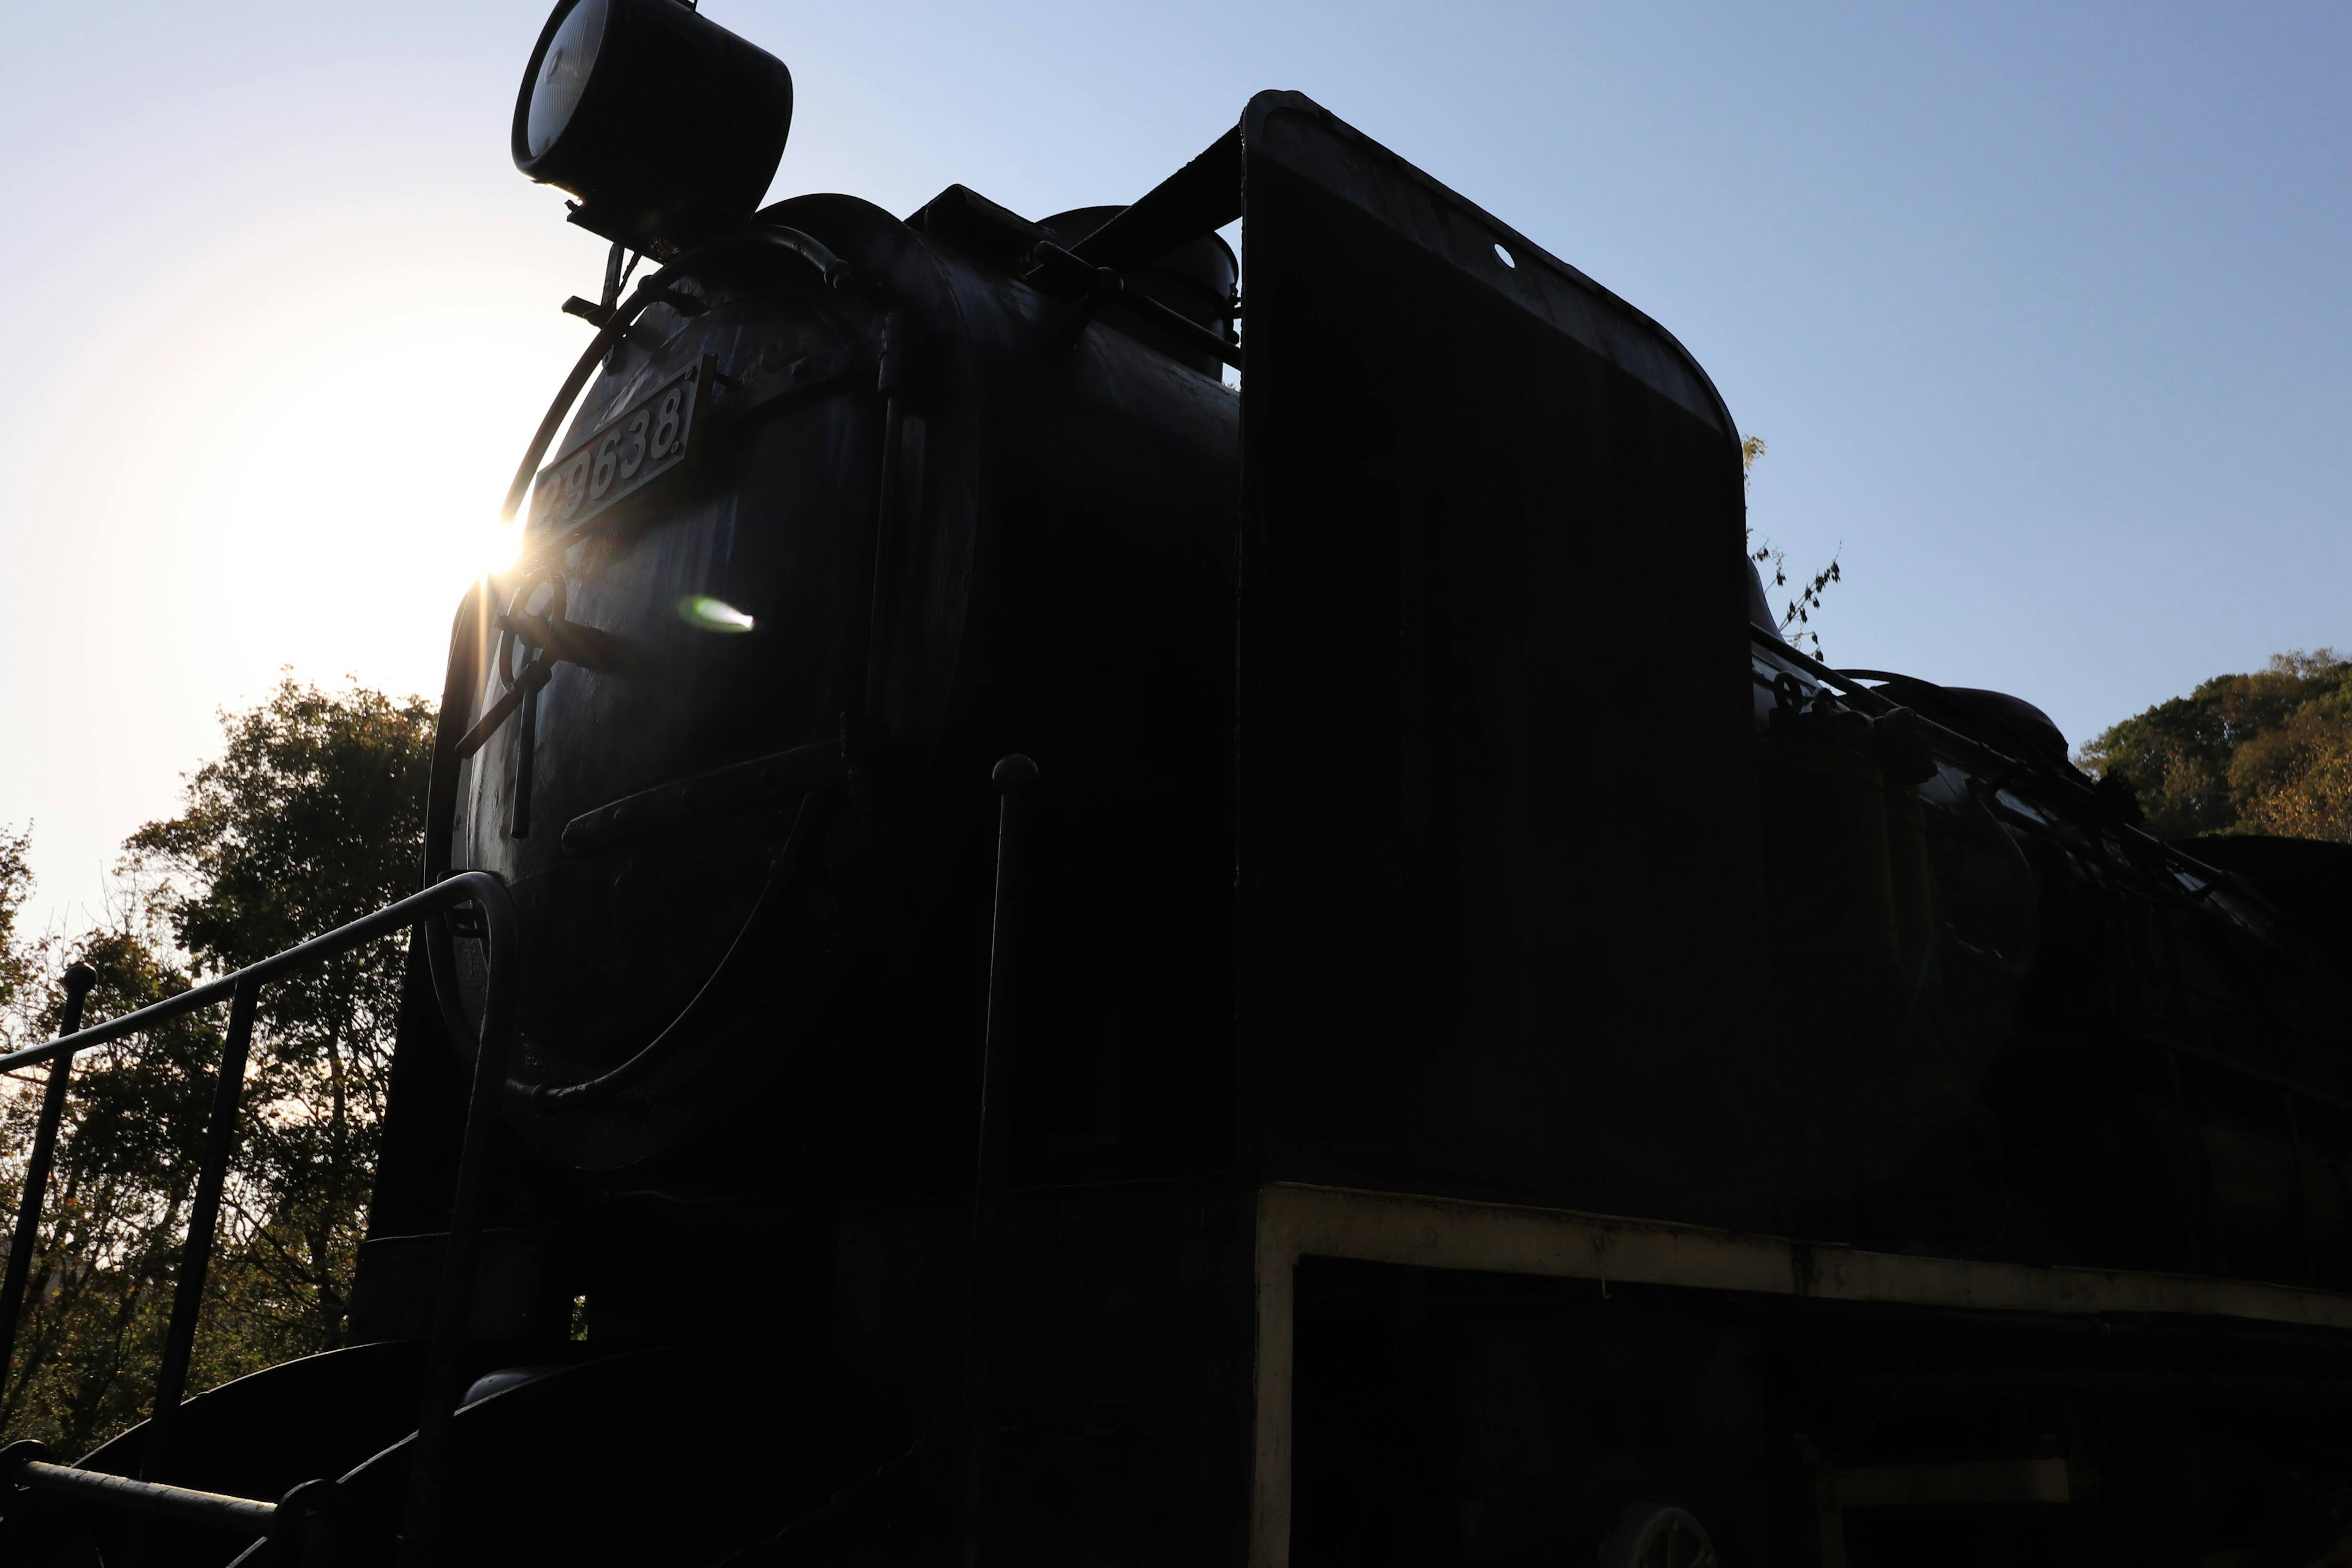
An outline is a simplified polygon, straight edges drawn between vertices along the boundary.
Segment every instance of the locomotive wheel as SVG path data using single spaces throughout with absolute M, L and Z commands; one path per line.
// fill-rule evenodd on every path
M 1718 1568 L 1718 1560 L 1709 1534 L 1696 1514 L 1682 1506 L 1638 1500 L 1626 1506 L 1611 1535 L 1603 1542 L 1597 1557 L 1598 1568 Z

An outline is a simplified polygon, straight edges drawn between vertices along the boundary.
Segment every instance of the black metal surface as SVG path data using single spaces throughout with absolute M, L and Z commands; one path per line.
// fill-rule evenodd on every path
M 626 643 L 634 669 L 560 662 L 540 694 L 530 814 L 569 823 L 562 843 L 507 836 L 516 783 L 490 767 L 496 746 L 463 752 L 520 710 L 491 681 L 478 633 L 461 628 L 445 724 L 462 739 L 437 770 L 429 853 L 498 868 L 518 891 L 546 964 L 523 992 L 518 1075 L 543 1091 L 525 1134 L 564 1160 L 600 1168 L 653 1155 L 698 1121 L 729 1114 L 754 1082 L 789 1071 L 854 966 L 926 941 L 943 889 L 971 883 L 969 849 L 933 850 L 961 810 L 937 804 L 950 759 L 991 758 L 1118 713 L 1118 745 L 1097 754 L 1150 788 L 1176 776 L 1218 787 L 1211 738 L 1225 729 L 1224 620 L 1232 537 L 1216 502 L 1232 489 L 1234 393 L 1123 333 L 1091 328 L 1065 349 L 1037 330 L 1061 317 L 1056 300 L 922 238 L 864 203 L 821 196 L 762 214 L 855 260 L 859 291 L 735 258 L 695 266 L 704 314 L 652 317 L 586 402 L 578 428 L 598 428 L 685 365 L 713 365 L 710 459 L 582 536 L 534 532 L 527 573 L 562 569 L 570 584 L 566 623 Z M 791 830 L 792 790 L 737 789 L 762 760 L 845 736 L 865 762 L 812 831 L 796 884 L 762 893 Z M 688 595 L 733 606 L 745 629 L 722 637 L 682 620 L 675 606 Z M 445 993 L 472 995 L 470 959 L 428 936 Z M 711 981 L 731 963 L 767 975 L 765 989 L 719 1005 Z M 1143 817 L 1103 799 L 1111 844 L 1150 837 Z M 1132 481 L 1139 463 L 1157 477 L 1139 503 Z M 893 1012 L 946 1001 L 892 997 Z
M 538 1084 L 532 1093 L 533 1110 L 545 1115 L 614 1094 L 660 1068 L 677 1042 L 690 1038 L 716 1008 L 740 1001 L 729 991 L 752 953 L 779 898 L 790 888 L 812 826 L 822 813 L 822 791 L 811 790 L 801 795 L 791 831 L 772 862 L 759 898 L 732 942 L 688 1005 L 656 1035 L 619 1065 L 585 1080 L 560 1085 Z
M 1702 371 L 1662 328 L 1296 94 L 1254 99 L 1243 127 L 1251 367 L 1244 383 L 1239 834 L 1241 1058 L 1269 1175 L 1420 1191 L 1465 1190 L 1612 1213 L 1686 1215 L 1736 1226 L 1771 1225 L 1769 1185 L 1725 1176 L 1774 1161 L 1769 1079 L 1757 1051 L 1759 963 L 1738 433 Z M 1639 670 L 1639 696 L 1595 689 L 1605 669 Z
M 714 261 L 758 251 L 792 255 L 817 268 L 829 287 L 846 289 L 857 283 L 849 267 L 821 243 L 797 230 L 774 225 L 736 230 L 687 255 L 641 282 L 629 297 L 617 306 L 567 375 L 520 463 L 503 506 L 502 516 L 511 521 L 537 479 L 540 462 L 579 395 L 635 321 L 646 309 L 666 302 L 675 281 Z
M 574 817 L 563 829 L 563 847 L 574 854 L 592 854 L 615 848 L 640 837 L 657 837 L 698 817 L 728 816 L 786 805 L 812 792 L 842 788 L 847 782 L 850 764 L 841 742 L 832 742 L 796 747 L 638 793 Z
M 473 1069 L 449 1225 L 442 1258 L 408 1498 L 402 1531 L 404 1557 L 415 1563 L 431 1563 L 441 1554 L 447 1479 L 446 1471 L 450 1427 L 467 1384 L 466 1335 L 485 1217 L 492 1200 L 488 1184 L 501 1125 L 499 1102 L 506 1092 L 514 1020 L 512 965 L 497 966 L 500 948 L 511 953 L 516 939 L 510 910 L 503 901 L 486 901 L 492 969 L 473 1051 Z
M 340 1512 L 334 1489 L 314 1484 L 320 1478 L 341 1477 L 413 1432 L 417 1412 L 425 1347 L 420 1343 L 352 1347 L 286 1363 L 195 1395 L 178 1412 L 173 1464 L 161 1479 L 174 1487 L 241 1498 L 281 1500 L 307 1484 L 310 1490 L 293 1514 L 281 1513 L 278 1535 L 290 1560 L 296 1536 L 311 1534 L 317 1523 L 296 1516 Z M 212 1532 L 113 1511 L 51 1505 L 43 1510 L 62 1523 L 71 1521 L 110 1563 L 120 1557 L 156 1567 L 216 1568 L 225 1557 Z M 150 1430 L 142 1423 L 75 1462 L 78 1470 L 136 1477 Z M 0 1554 L 14 1562 L 26 1542 L 8 1529 L 24 1521 L 19 1510 L 0 1506 Z M 389 1510 L 371 1507 L 362 1533 L 389 1542 L 398 1519 L 396 1501 Z M 348 1560 L 329 1554 L 313 1561 L 343 1565 Z
M 51 1059 L 32 1143 L 26 1154 L 18 1214 L 0 1288 L 0 1389 L 5 1387 L 14 1363 L 14 1349 L 31 1266 L 37 1248 L 48 1182 L 72 1068 L 70 1053 Z M 87 998 L 99 975 L 89 963 L 78 963 L 68 967 L 63 978 L 65 995 L 59 1035 L 68 1037 L 79 1030 Z
M 1243 126 L 1235 125 L 1199 155 L 1100 227 L 1080 239 L 1073 248 L 1080 259 L 1089 264 L 1120 268 L 1149 262 L 1183 243 L 1223 228 L 1243 216 Z
M 550 1361 L 479 1363 L 488 1393 L 465 1404 L 450 1426 L 449 1501 L 453 1532 L 439 1561 L 547 1562 L 601 1568 L 651 1563 L 712 1565 L 772 1530 L 779 1517 L 822 1502 L 818 1436 L 782 1414 L 806 1409 L 815 1389 L 804 1357 L 784 1347 L 755 1344 L 650 1346 Z M 413 1440 L 390 1446 L 337 1479 L 338 1568 L 387 1568 L 411 1552 L 383 1527 L 398 1518 L 415 1447 Z
M 1131 286 L 1118 270 L 1105 267 L 1090 267 L 1072 252 L 1047 241 L 1034 248 L 1041 284 L 1059 295 L 1081 300 L 1088 310 L 1113 300 L 1157 333 L 1216 362 L 1242 369 L 1245 362 L 1240 345 Z

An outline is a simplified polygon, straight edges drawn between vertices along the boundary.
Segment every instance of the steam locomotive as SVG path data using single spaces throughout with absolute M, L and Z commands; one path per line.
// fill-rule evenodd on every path
M 1262 93 L 1199 157 L 1129 204 L 1027 219 L 956 185 L 904 219 L 845 195 L 760 207 L 790 125 L 790 73 L 679 0 L 562 0 L 539 38 L 514 116 L 514 157 L 615 247 L 590 346 L 524 462 L 525 556 L 457 610 L 435 752 L 425 879 L 498 878 L 520 942 L 466 907 L 417 927 L 350 1348 L 204 1393 L 177 1411 L 169 1484 L 251 1499 L 324 1481 L 308 1526 L 251 1548 L 320 1561 L 1097 1564 L 2326 1563 L 2352 1550 L 2352 1077 L 2337 1002 L 2352 911 L 2352 849 L 2275 839 L 2158 843 L 2024 700 L 1813 661 L 1780 639 L 1746 549 L 1739 433 L 1702 367 L 1655 321 L 1297 93 Z M 199 1525 L 65 1521 L 26 1491 L 5 1511 L 26 1561 L 247 1562 Z M 135 1475 L 136 1431 L 78 1468 Z M 428 1447 L 440 1479 L 425 1525 L 414 1499 Z

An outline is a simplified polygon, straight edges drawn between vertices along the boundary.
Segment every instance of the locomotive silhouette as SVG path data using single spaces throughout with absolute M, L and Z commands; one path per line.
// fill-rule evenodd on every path
M 2021 700 L 1816 663 L 1780 640 L 1745 551 L 1739 433 L 1701 366 L 1655 322 L 1297 93 L 1263 93 L 1196 159 L 1130 204 L 1026 219 L 957 185 L 903 220 L 851 195 L 803 195 L 757 210 L 790 124 L 785 68 L 677 0 L 563 0 L 539 38 L 514 118 L 518 165 L 576 196 L 572 220 L 615 242 L 595 335 L 524 462 L 525 556 L 457 613 L 432 781 L 425 892 L 379 921 L 417 926 L 350 1348 L 208 1392 L 72 1466 L 20 1448 L 4 1527 L 16 1561 L 1099 1564 L 2313 1563 L 2338 1561 L 2352 1515 L 2352 1083 L 2340 1007 L 2352 848 L 2258 837 L 2161 844 Z M 625 251 L 658 268 L 625 295 Z

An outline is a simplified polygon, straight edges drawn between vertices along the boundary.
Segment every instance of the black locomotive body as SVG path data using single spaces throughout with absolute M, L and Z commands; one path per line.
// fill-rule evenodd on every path
M 1744 552 L 1739 434 L 1701 368 L 1655 323 L 1299 96 L 1266 93 L 1199 159 L 1130 205 L 1030 223 L 958 186 L 903 222 L 849 196 L 803 196 L 697 237 L 628 301 L 606 300 L 585 402 L 536 489 L 524 563 L 459 611 L 436 755 L 428 876 L 495 872 L 520 916 L 520 957 L 442 915 L 419 929 L 350 1350 L 205 1394 L 181 1412 L 182 1484 L 249 1496 L 338 1475 L 337 1561 L 389 1561 L 466 1134 L 468 1056 L 510 984 L 516 1025 L 461 1336 L 467 1377 L 435 1548 L 464 1560 L 1066 1563 L 2325 1563 L 2346 1538 L 2352 1465 L 2336 1421 L 2352 1349 L 2352 1089 L 2331 996 L 2352 885 L 2332 846 L 2156 843 L 2019 700 L 1818 666 L 1774 636 Z M 157 1526 L 148 1551 L 215 1560 Z

